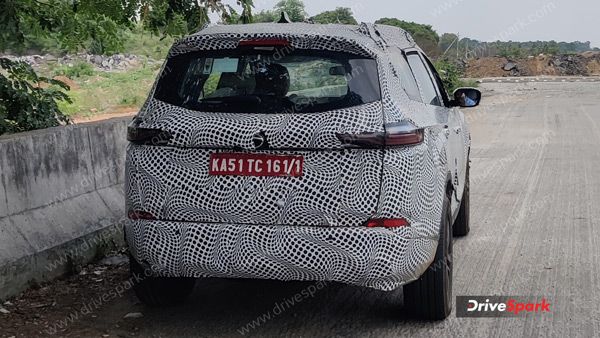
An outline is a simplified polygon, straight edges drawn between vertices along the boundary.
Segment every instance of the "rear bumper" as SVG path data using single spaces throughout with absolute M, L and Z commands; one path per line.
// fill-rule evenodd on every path
M 189 223 L 181 222 L 146 221 L 128 221 L 125 227 L 128 243 L 133 256 L 140 263 L 152 266 L 157 275 L 173 277 L 214 277 L 314 281 L 333 281 L 390 291 L 418 278 L 433 261 L 438 239 L 413 237 L 414 232 L 411 228 L 389 229 L 308 227 Z

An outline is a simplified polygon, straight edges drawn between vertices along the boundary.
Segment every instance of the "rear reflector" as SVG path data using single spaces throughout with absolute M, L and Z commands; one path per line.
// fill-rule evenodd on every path
M 385 132 L 378 132 L 354 134 L 344 133 L 338 133 L 337 136 L 341 143 L 349 146 L 362 147 L 391 147 L 413 145 L 423 142 L 424 138 L 424 129 L 419 129 L 410 122 L 402 122 L 398 123 L 385 124 Z
M 246 46 L 247 47 L 283 47 L 290 46 L 290 42 L 288 40 L 282 39 L 254 39 L 250 40 L 241 40 L 238 45 L 238 46 L 242 47 Z
M 145 211 L 134 210 L 130 210 L 128 213 L 128 217 L 133 220 L 156 220 L 156 217 L 150 213 Z
M 385 228 L 397 228 L 401 227 L 410 226 L 409 222 L 405 219 L 403 218 L 399 218 L 401 219 L 373 219 L 368 221 L 366 225 L 367 227 L 372 228 L 382 227 Z

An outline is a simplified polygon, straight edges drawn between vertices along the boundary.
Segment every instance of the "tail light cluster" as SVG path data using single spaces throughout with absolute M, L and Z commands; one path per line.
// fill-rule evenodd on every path
M 422 143 L 424 139 L 424 129 L 418 128 L 410 122 L 404 121 L 402 122 L 386 124 L 384 128 L 385 132 L 379 132 L 352 134 L 348 133 L 338 133 L 337 137 L 344 145 L 357 147 L 370 148 L 407 146 Z
M 160 129 L 141 128 L 134 126 L 129 126 L 127 130 L 127 140 L 135 144 L 146 145 L 166 145 L 170 142 L 173 137 L 168 131 L 164 131 Z

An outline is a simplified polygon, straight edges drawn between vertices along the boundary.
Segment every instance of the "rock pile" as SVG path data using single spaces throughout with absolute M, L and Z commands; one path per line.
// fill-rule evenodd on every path
M 516 62 L 509 61 L 504 65 L 503 70 L 509 72 L 511 76 L 520 76 L 521 74 L 521 72 Z
M 142 60 L 138 56 L 130 54 L 116 54 L 111 56 L 95 55 L 86 54 L 82 55 L 78 55 L 74 57 L 68 55 L 63 57 L 58 61 L 62 64 L 72 64 L 73 62 L 84 61 L 94 65 L 96 67 L 103 70 L 126 70 L 137 67 L 142 64 Z
M 555 67 L 557 71 L 560 75 L 575 76 L 579 75 L 586 76 L 591 75 L 588 72 L 586 58 L 580 55 L 559 55 L 553 57 L 549 62 L 550 65 Z
M 123 54 L 117 54 L 109 56 L 101 55 L 84 54 L 68 55 L 58 57 L 49 54 L 43 55 L 14 56 L 8 55 L 1 55 L 0 57 L 5 57 L 14 60 L 23 61 L 31 65 L 33 68 L 38 69 L 47 66 L 48 64 L 57 63 L 63 65 L 72 66 L 77 63 L 84 62 L 91 64 L 100 70 L 107 71 L 124 71 L 139 67 L 142 63 L 153 64 L 158 62 L 156 61 L 144 58 L 128 53 Z

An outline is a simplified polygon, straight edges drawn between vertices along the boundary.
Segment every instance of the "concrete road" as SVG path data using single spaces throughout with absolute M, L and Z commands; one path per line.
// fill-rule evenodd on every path
M 529 77 L 498 77 L 492 78 L 474 79 L 481 83 L 520 83 L 529 82 L 533 83 L 540 82 L 547 83 L 545 82 L 553 83 L 578 82 L 576 83 L 583 82 L 585 83 L 590 82 L 600 82 L 600 77 L 597 76 L 593 77 L 569 76 L 562 77 L 548 76 L 533 76 Z
M 454 313 L 446 321 L 435 323 L 414 321 L 404 311 L 401 291 L 389 293 L 337 284 L 324 286 L 311 283 L 289 283 L 270 281 L 224 280 L 206 280 L 199 282 L 192 299 L 183 307 L 154 309 L 139 305 L 131 293 L 103 305 L 94 313 L 72 323 L 59 335 L 72 336 L 151 336 L 155 337 L 214 336 L 324 337 L 353 336 L 367 337 L 430 336 L 484 337 L 517 336 L 591 337 L 600 333 L 600 83 L 483 83 L 485 104 L 479 108 L 465 111 L 471 123 L 473 138 L 471 180 L 471 235 L 455 241 L 454 295 L 514 295 L 544 297 L 552 304 L 552 313 L 527 315 L 520 318 L 456 318 Z M 296 295 L 307 289 L 316 290 L 314 296 L 293 302 Z M 143 313 L 143 318 L 123 319 L 125 313 Z

